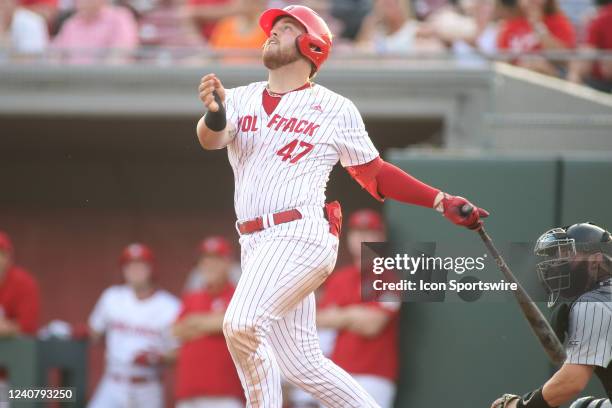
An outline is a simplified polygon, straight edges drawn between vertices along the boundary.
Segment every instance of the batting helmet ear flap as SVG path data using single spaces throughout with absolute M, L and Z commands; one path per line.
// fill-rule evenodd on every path
M 300 54 L 307 58 L 311 62 L 312 66 L 310 77 L 312 79 L 316 73 L 319 67 L 328 56 L 330 48 L 329 44 L 307 33 L 303 33 L 296 37 L 296 45 Z
M 309 59 L 318 67 L 328 56 L 330 49 L 330 45 L 324 41 L 307 33 L 304 33 L 295 38 L 298 49 L 302 55 L 306 56 Z
M 317 65 L 309 55 L 310 54 L 305 54 L 304 50 L 310 49 L 309 44 L 308 38 L 304 38 L 309 34 L 305 33 L 297 36 L 295 40 L 295 44 L 297 48 L 299 53 L 310 62 L 311 66 L 311 72 L 308 78 L 312 79 L 317 71 Z

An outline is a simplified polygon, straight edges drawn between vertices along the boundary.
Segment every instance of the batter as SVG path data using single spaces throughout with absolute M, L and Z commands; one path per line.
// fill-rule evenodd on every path
M 225 316 L 223 327 L 225 338 L 245 392 L 247 407 L 280 408 L 282 404 L 281 376 L 312 395 L 327 407 L 379 407 L 376 403 L 352 377 L 321 354 L 316 331 L 314 290 L 323 283 L 335 266 L 342 213 L 338 203 L 325 204 L 325 191 L 330 172 L 338 161 L 375 198 L 382 201 L 385 197 L 436 209 L 453 222 L 477 230 L 487 212 L 470 204 L 466 199 L 446 194 L 417 180 L 396 167 L 383 161 L 370 139 L 358 110 L 350 100 L 312 81 L 331 50 L 333 38 L 325 21 L 312 10 L 303 6 L 289 6 L 283 9 L 269 9 L 261 15 L 260 24 L 268 38 L 263 47 L 263 61 L 269 72 L 268 80 L 226 90 L 217 76 L 211 73 L 200 79 L 199 96 L 208 111 L 198 122 L 197 133 L 200 144 L 206 149 L 226 148 L 235 178 L 234 204 L 237 217 L 236 227 L 240 234 L 242 274 Z

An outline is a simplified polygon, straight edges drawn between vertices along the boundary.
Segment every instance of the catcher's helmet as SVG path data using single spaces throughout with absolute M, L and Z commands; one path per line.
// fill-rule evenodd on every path
M 124 265 L 129 262 L 136 261 L 140 261 L 145 262 L 151 264 L 154 262 L 154 255 L 151 249 L 147 246 L 143 244 L 139 243 L 132 243 L 123 249 L 122 253 L 120 257 L 120 265 Z
M 294 18 L 305 28 L 306 32 L 296 38 L 296 44 L 299 51 L 302 55 L 311 61 L 314 67 L 311 78 L 327 58 L 328 58 L 332 44 L 332 35 L 325 21 L 313 10 L 305 6 L 297 5 L 291 5 L 281 9 L 270 9 L 264 12 L 260 17 L 259 24 L 265 33 L 269 38 L 274 23 L 280 18 L 286 16 Z
M 590 397 L 584 397 L 580 398 L 572 403 L 569 408 L 605 408 L 610 406 L 610 402 L 607 398 L 603 398 L 599 399 L 594 397 L 588 396 Z
M 536 242 L 534 250 L 535 255 L 545 259 L 536 264 L 536 269 L 540 280 L 550 295 L 548 304 L 551 308 L 559 298 L 572 299 L 588 290 L 595 282 L 589 275 L 584 261 L 579 263 L 575 258 L 578 253 L 603 253 L 609 258 L 612 253 L 612 235 L 604 229 L 591 223 L 580 223 L 565 227 L 551 229 L 540 236 Z

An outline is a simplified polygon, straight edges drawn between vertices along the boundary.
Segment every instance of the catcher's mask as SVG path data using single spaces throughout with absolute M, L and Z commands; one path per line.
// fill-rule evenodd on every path
M 548 307 L 552 307 L 560 297 L 565 299 L 572 300 L 583 293 L 591 289 L 596 283 L 604 278 L 600 273 L 593 275 L 589 274 L 589 260 L 578 258 L 578 255 L 586 255 L 596 253 L 602 253 L 609 265 L 612 251 L 612 236 L 608 231 L 591 223 L 580 223 L 565 227 L 551 229 L 540 236 L 536 242 L 534 250 L 535 255 L 544 259 L 536 264 L 536 270 L 539 278 L 549 295 Z

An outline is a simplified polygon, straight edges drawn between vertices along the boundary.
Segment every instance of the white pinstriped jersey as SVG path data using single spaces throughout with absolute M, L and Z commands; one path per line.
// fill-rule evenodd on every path
M 171 326 L 177 317 L 180 310 L 180 302 L 175 296 L 163 290 L 156 290 L 153 295 L 145 299 L 138 299 L 131 288 L 126 285 L 118 285 L 109 287 L 105 290 L 96 304 L 89 318 L 89 325 L 97 332 L 106 334 L 106 352 L 107 370 L 116 374 L 129 375 L 147 375 L 157 371 L 156 367 L 137 365 L 133 363 L 135 357 L 140 353 L 146 351 L 152 351 L 164 353 L 176 347 L 177 343 L 171 334 Z
M 571 363 L 597 366 L 607 368 L 612 360 L 612 279 L 602 286 L 583 295 L 572 305 L 569 318 L 568 336 L 566 345 L 567 353 L 567 362 Z
M 263 215 L 300 207 L 323 207 L 325 200 L 325 191 L 330 172 L 339 160 L 344 167 L 364 164 L 376 158 L 379 154 L 369 138 L 360 114 L 352 102 L 320 85 L 314 84 L 308 88 L 285 94 L 274 111 L 269 116 L 262 105 L 262 96 L 267 82 L 259 82 L 240 87 L 226 90 L 226 107 L 228 120 L 238 129 L 232 141 L 228 146 L 228 154 L 235 178 L 235 192 L 234 201 L 237 218 L 241 221 Z

